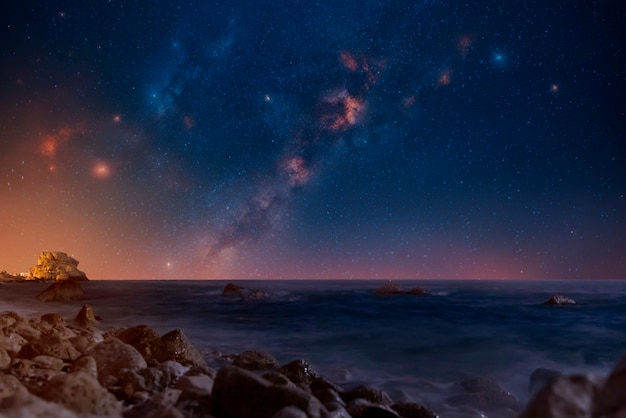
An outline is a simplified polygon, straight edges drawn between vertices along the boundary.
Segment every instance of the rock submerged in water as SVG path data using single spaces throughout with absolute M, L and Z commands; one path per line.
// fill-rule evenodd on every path
M 66 280 L 85 281 L 88 279 L 85 273 L 78 269 L 79 261 L 63 252 L 54 251 L 50 252 L 41 252 L 38 258 L 37 264 L 30 269 L 29 274 L 31 279 L 49 281 L 62 281 Z
M 543 303 L 543 305 L 547 305 L 551 306 L 558 305 L 572 305 L 577 303 L 572 299 L 568 297 L 561 295 L 555 295 Z
M 71 280 L 56 282 L 40 293 L 36 297 L 39 301 L 46 302 L 54 301 L 61 302 L 65 302 L 75 300 L 81 300 L 84 296 L 84 291 L 78 282 Z

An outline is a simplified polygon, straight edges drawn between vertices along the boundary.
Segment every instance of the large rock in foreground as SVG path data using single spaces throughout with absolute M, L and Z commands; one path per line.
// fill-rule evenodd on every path
M 83 281 L 88 280 L 86 274 L 77 268 L 79 261 L 63 252 L 42 252 L 38 258 L 37 265 L 31 268 L 29 273 L 32 279 L 56 281 L 70 280 Z
M 72 281 L 63 281 L 54 283 L 45 290 L 37 295 L 37 299 L 43 302 L 58 301 L 62 301 L 62 302 L 74 300 L 80 300 L 85 296 L 82 288 L 78 282 Z

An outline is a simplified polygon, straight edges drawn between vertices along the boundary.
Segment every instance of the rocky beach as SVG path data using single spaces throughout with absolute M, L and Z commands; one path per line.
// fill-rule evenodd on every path
M 626 357 L 612 365 L 606 374 L 538 367 L 524 376 L 508 376 L 509 380 L 524 380 L 529 394 L 524 398 L 511 391 L 492 373 L 459 373 L 453 381 L 418 378 L 391 385 L 377 375 L 400 376 L 403 366 L 410 367 L 437 357 L 436 352 L 451 348 L 436 346 L 437 334 L 421 339 L 405 325 L 394 328 L 384 319 L 405 317 L 388 309 L 428 309 L 430 317 L 421 333 L 442 327 L 432 322 L 458 302 L 446 291 L 387 283 L 356 291 L 339 283 L 322 292 L 315 286 L 298 284 L 290 292 L 285 282 L 266 289 L 245 286 L 243 282 L 215 285 L 191 283 L 92 283 L 77 268 L 79 262 L 64 253 L 44 252 L 26 276 L 3 273 L 0 306 L 0 417 L 124 417 L 128 418 L 205 417 L 225 418 L 378 417 L 428 418 L 437 417 L 559 418 L 563 417 L 626 418 Z M 572 320 L 598 324 L 601 312 L 587 303 L 558 293 L 521 307 L 534 315 L 554 316 L 571 328 Z M 329 373 L 333 350 L 345 350 L 356 343 L 364 350 L 377 345 L 387 359 L 365 363 L 372 373 L 358 375 Z M 288 359 L 286 353 L 295 351 L 285 346 L 309 336 L 325 341 L 319 331 L 296 332 L 293 327 L 306 329 L 306 321 L 329 324 L 332 345 L 322 348 L 306 343 L 309 353 L 329 353 L 312 359 L 295 355 Z M 279 355 L 256 347 L 253 329 L 289 319 L 286 326 L 268 329 L 273 338 L 278 338 Z M 394 345 L 405 343 L 407 337 L 435 345 L 434 352 L 400 359 Z M 364 309 L 373 309 L 371 317 L 383 322 L 372 330 L 382 342 L 371 339 L 359 344 L 360 334 L 349 333 L 367 313 Z M 168 311 L 195 318 L 188 326 L 164 330 Z M 469 326 L 475 335 L 482 332 L 477 321 L 489 318 L 481 312 L 473 321 L 456 329 L 462 339 Z M 357 302 L 359 315 L 342 318 L 341 310 Z M 593 347 L 585 355 L 593 365 L 600 352 Z M 570 350 L 583 342 L 572 335 L 565 346 Z M 450 320 L 468 317 L 468 307 Z M 244 331 L 243 343 L 228 343 Z M 147 309 L 157 312 L 158 317 L 142 316 Z M 222 318 L 232 325 L 210 325 Z M 497 316 L 512 309 L 508 301 Z M 210 346 L 231 347 L 223 351 L 210 350 Z M 496 357 L 486 360 L 482 367 L 495 363 Z M 393 332 L 382 338 L 384 328 L 390 328 Z M 343 347 L 340 332 L 348 332 Z M 494 294 L 506 295 L 505 286 Z M 389 336 L 401 333 L 395 343 Z M 594 316 L 579 316 L 589 310 Z M 387 364 L 386 371 L 376 363 Z M 551 342 L 557 346 L 562 337 Z
M 148 325 L 131 324 L 127 327 L 109 329 L 89 304 L 84 304 L 76 315 L 66 316 L 52 312 L 33 317 L 26 317 L 15 311 L 0 312 L 0 417 L 173 417 L 265 417 L 269 418 L 340 417 L 386 417 L 427 418 L 447 415 L 405 398 L 394 399 L 388 393 L 373 385 L 342 386 L 317 372 L 316 367 L 305 359 L 296 359 L 281 365 L 270 353 L 245 349 L 237 354 L 203 353 L 190 342 L 183 330 L 175 329 L 160 335 Z M 552 370 L 537 369 L 529 379 L 533 398 L 526 406 L 495 382 L 486 378 L 471 377 L 460 381 L 455 395 L 445 402 L 464 411 L 467 417 L 597 417 L 622 418 L 626 416 L 626 357 L 607 376 L 587 375 L 565 375 Z M 242 301 L 246 300 L 245 288 L 227 284 L 222 297 L 233 297 L 233 289 L 240 293 Z M 377 293 L 412 294 L 388 286 L 378 289 Z M 221 367 L 209 367 L 206 360 L 209 356 L 213 365 L 220 363 Z

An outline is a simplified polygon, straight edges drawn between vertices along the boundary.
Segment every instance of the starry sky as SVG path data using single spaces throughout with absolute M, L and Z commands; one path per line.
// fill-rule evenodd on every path
M 29 270 L 41 251 L 64 251 L 74 256 L 91 279 L 235 279 L 239 278 L 524 279 L 626 278 L 626 64 L 622 29 L 626 23 L 626 6 L 618 1 L 512 1 L 342 0 L 209 1 L 123 0 L 49 1 L 8 2 L 0 15 L 0 268 L 15 273 Z

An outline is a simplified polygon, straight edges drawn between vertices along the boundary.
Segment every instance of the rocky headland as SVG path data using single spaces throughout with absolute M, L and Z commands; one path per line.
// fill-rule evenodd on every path
M 56 251 L 44 251 L 39 254 L 37 264 L 30 268 L 28 272 L 19 274 L 9 273 L 4 270 L 0 271 L 0 282 L 42 281 L 52 281 L 56 282 L 63 281 L 88 281 L 87 275 L 82 271 L 78 269 L 79 261 L 64 252 Z

